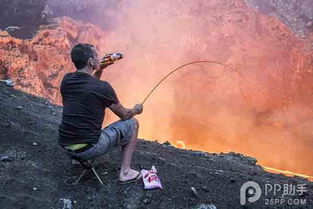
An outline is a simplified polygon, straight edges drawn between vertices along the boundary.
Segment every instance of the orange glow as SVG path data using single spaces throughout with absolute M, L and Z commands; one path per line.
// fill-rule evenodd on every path
M 270 172 L 282 174 L 289 176 L 297 176 L 308 179 L 308 180 L 313 181 L 313 176 L 310 176 L 302 174 L 296 173 L 289 171 L 281 170 L 277 169 L 264 166 L 263 167 L 264 169 Z
M 183 149 L 186 149 L 186 146 L 184 142 L 180 140 L 177 140 L 176 142 L 176 146 Z
M 143 115 L 138 116 L 140 123 L 139 137 L 163 142 L 167 140 L 178 147 L 214 152 L 239 152 L 256 158 L 261 165 L 267 165 L 283 170 L 291 170 L 296 173 L 313 174 L 311 163 L 313 158 L 313 134 L 312 130 L 313 124 L 313 83 L 312 53 L 281 21 L 274 17 L 265 16 L 249 8 L 241 0 L 229 1 L 223 0 L 194 2 L 181 0 L 153 2 L 148 0 L 136 0 L 132 1 L 122 1 L 119 7 L 116 28 L 106 34 L 106 45 L 101 47 L 103 52 L 123 51 L 126 58 L 112 66 L 104 73 L 103 78 L 109 80 L 115 88 L 120 99 L 126 106 L 141 102 L 157 82 L 171 70 L 190 61 L 206 59 L 222 62 L 239 70 L 241 75 L 223 67 L 210 64 L 197 64 L 177 72 L 163 84 L 159 88 L 145 104 Z M 116 117 L 110 116 L 111 120 L 106 123 L 116 120 Z

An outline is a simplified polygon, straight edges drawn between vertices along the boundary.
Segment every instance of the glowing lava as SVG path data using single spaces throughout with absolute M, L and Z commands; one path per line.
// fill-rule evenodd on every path
M 291 171 L 281 170 L 269 167 L 263 166 L 262 166 L 264 169 L 270 172 L 281 174 L 283 174 L 289 176 L 297 176 L 308 179 L 308 180 L 313 181 L 313 176 L 306 175 L 298 173 L 295 173 Z
M 186 149 L 186 146 L 184 142 L 180 140 L 177 140 L 176 142 L 176 146 L 183 149 Z

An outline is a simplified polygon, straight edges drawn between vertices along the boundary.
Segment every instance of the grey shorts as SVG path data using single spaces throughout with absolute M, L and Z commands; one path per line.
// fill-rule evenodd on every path
M 80 153 L 74 153 L 70 155 L 84 159 L 87 159 L 96 158 L 106 153 L 112 148 L 118 145 L 126 145 L 130 140 L 135 130 L 135 127 L 136 123 L 133 118 L 126 120 L 122 120 L 115 122 L 104 128 L 102 130 L 98 143 L 94 144 L 94 146 L 85 151 L 84 151 Z

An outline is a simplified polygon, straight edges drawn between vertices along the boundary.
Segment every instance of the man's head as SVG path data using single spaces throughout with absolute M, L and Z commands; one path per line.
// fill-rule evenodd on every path
M 94 46 L 90 44 L 83 44 L 81 43 L 74 46 L 71 52 L 71 58 L 77 70 L 81 69 L 86 68 L 86 67 L 90 69 L 97 70 L 100 68 L 99 60 L 98 57 L 97 52 Z

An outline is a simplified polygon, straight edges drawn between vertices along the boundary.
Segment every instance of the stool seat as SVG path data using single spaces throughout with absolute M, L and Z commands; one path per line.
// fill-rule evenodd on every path
M 78 150 L 83 148 L 89 145 L 87 144 L 71 144 L 73 145 L 69 145 L 65 147 L 66 149 L 73 150 Z

